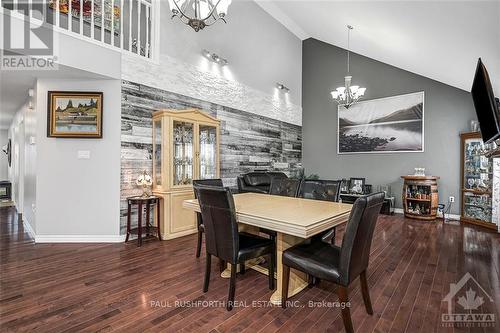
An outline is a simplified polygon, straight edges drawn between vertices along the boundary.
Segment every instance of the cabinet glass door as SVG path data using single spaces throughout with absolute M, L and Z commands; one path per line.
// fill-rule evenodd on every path
M 153 125 L 154 141 L 154 153 L 153 151 L 154 159 L 154 177 L 156 186 L 162 186 L 162 166 L 161 168 L 162 162 L 162 129 L 161 125 L 162 123 L 161 119 L 155 120 Z
M 194 144 L 193 146 L 194 123 L 175 120 L 173 122 L 173 166 L 173 186 L 192 184 L 193 174 L 193 164 Z
M 200 124 L 199 129 L 199 168 L 200 172 L 199 177 L 201 179 L 210 179 L 217 178 L 217 127 Z
M 464 146 L 464 195 L 463 199 L 464 211 L 464 217 L 487 222 L 492 222 L 492 199 L 491 201 L 493 166 L 492 159 L 485 156 L 485 147 L 481 139 L 466 139 Z

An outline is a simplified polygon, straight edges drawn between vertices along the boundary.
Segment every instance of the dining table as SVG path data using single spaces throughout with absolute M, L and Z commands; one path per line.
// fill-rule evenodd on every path
M 259 234 L 261 228 L 276 231 L 276 249 L 277 253 L 276 270 L 277 287 L 270 299 L 271 304 L 280 305 L 283 280 L 282 255 L 285 250 L 313 236 L 330 229 L 347 223 L 350 215 L 352 204 L 282 196 L 256 193 L 241 193 L 233 195 L 237 220 L 239 225 L 239 230 L 252 233 Z M 290 273 L 289 292 L 288 297 L 294 296 L 308 286 L 308 278 L 306 274 L 292 269 Z M 200 213 L 200 207 L 197 199 L 183 200 L 183 208 Z M 257 263 L 249 264 L 244 264 L 264 274 L 268 274 L 267 269 Z M 227 269 L 220 274 L 227 279 L 230 275 L 230 270 Z

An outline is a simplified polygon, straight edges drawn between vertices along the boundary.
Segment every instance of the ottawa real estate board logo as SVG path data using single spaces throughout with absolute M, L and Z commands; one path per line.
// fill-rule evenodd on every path
M 467 272 L 457 283 L 451 283 L 449 293 L 444 297 L 443 302 L 447 302 L 447 312 L 442 314 L 442 326 L 447 327 L 474 327 L 478 328 L 483 327 L 495 327 L 496 321 L 494 313 L 490 313 L 489 309 L 495 309 L 494 300 L 484 289 L 471 274 Z
M 37 9 L 34 2 L 31 6 L 28 2 L 17 1 L 17 5 L 14 7 L 12 0 L 2 1 L 2 6 L 0 9 L 0 16 L 2 16 L 1 55 L 0 70 L 57 70 L 57 45 L 53 25 L 45 23 L 42 4 Z

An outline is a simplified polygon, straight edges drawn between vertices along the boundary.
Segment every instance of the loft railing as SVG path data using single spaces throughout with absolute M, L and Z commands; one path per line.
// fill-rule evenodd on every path
M 59 31 L 81 37 L 98 44 L 109 47 L 114 47 L 152 60 L 156 50 L 156 35 L 155 23 L 159 17 L 159 4 L 153 0 L 2 0 L 2 7 L 17 15 L 28 15 L 30 19 L 44 22 L 53 25 Z

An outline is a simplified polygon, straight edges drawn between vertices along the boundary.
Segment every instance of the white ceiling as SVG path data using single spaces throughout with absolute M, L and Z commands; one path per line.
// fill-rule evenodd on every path
M 500 96 L 500 1 L 331 1 L 254 0 L 266 11 L 301 39 L 312 37 L 325 42 L 345 48 L 347 46 L 346 27 L 347 23 L 355 27 L 351 35 L 351 50 L 357 53 L 470 92 L 470 90 L 478 56 L 482 58 L 489 72 L 496 96 Z

